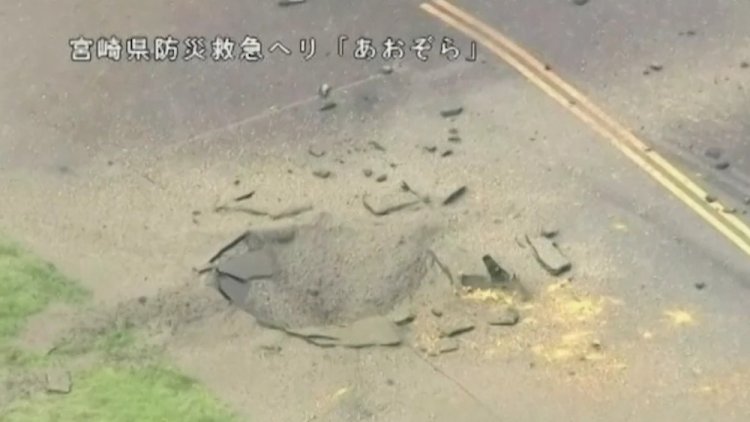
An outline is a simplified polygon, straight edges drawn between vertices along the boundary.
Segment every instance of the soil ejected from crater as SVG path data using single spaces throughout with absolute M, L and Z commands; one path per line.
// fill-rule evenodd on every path
M 356 226 L 340 224 L 330 214 L 321 214 L 308 224 L 269 226 L 248 231 L 211 259 L 217 289 L 231 302 L 251 314 L 262 324 L 286 330 L 305 327 L 346 324 L 372 316 L 386 314 L 398 303 L 416 290 L 424 278 L 430 262 L 429 247 L 438 232 L 437 227 L 427 224 L 365 223 L 359 222 Z

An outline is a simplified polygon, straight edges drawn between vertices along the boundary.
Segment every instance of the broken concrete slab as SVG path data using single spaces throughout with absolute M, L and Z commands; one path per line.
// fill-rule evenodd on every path
M 355 322 L 350 325 L 345 327 L 340 330 L 340 339 L 339 344 L 346 347 L 355 348 L 359 348 L 379 346 L 396 346 L 402 343 L 402 339 L 400 333 L 396 324 L 387 318 L 380 316 L 376 316 L 363 319 Z
M 465 109 L 461 106 L 456 106 L 458 107 L 455 107 L 444 109 L 440 111 L 440 115 L 444 118 L 448 118 L 455 117 L 461 114 L 464 110 Z
M 472 252 L 448 241 L 444 240 L 431 245 L 430 252 L 435 262 L 450 281 L 451 285 L 455 287 L 492 288 L 490 275 L 478 254 Z
M 223 296 L 234 305 L 241 307 L 245 305 L 249 293 L 250 287 L 248 283 L 226 275 L 219 274 L 217 278 L 217 285 L 218 289 Z
M 439 321 L 438 328 L 440 337 L 454 337 L 471 331 L 475 328 L 475 324 L 467 318 L 459 316 L 444 316 Z
M 219 264 L 217 269 L 220 274 L 231 277 L 241 281 L 248 281 L 261 278 L 271 278 L 277 273 L 278 269 L 275 257 L 269 250 L 256 250 L 234 256 Z
M 557 276 L 570 270 L 572 266 L 571 262 L 561 253 L 554 242 L 542 236 L 532 237 L 526 236 L 527 242 L 531 248 L 536 259 L 544 269 L 552 275 Z
M 489 254 L 486 254 L 481 257 L 482 262 L 486 269 L 486 270 L 490 277 L 490 280 L 494 283 L 507 283 L 513 278 L 511 274 L 506 270 Z
M 72 390 L 72 378 L 69 371 L 61 369 L 51 369 L 47 371 L 45 379 L 46 383 L 45 387 L 47 392 L 58 394 L 69 394 Z
M 513 326 L 517 324 L 520 320 L 520 315 L 518 311 L 515 307 L 509 306 L 504 306 L 499 309 L 493 310 L 490 316 L 487 321 L 489 325 L 498 326 Z
M 294 205 L 269 213 L 268 216 L 273 220 L 278 220 L 286 218 L 290 218 L 298 216 L 302 214 L 311 211 L 315 207 L 310 203 L 303 203 Z
M 400 190 L 375 195 L 369 194 L 363 194 L 363 205 L 368 211 L 377 216 L 384 216 L 413 206 L 421 202 L 410 193 Z
M 465 195 L 467 191 L 467 186 L 463 185 L 461 186 L 452 188 L 447 195 L 443 196 L 441 203 L 445 206 L 449 205 L 455 202 Z

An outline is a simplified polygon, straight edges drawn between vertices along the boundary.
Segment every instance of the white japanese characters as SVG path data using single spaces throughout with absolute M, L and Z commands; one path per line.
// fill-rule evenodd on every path
M 75 62 L 90 62 L 95 59 L 105 61 L 151 62 L 202 61 L 227 62 L 231 61 L 254 62 L 261 62 L 268 56 L 290 57 L 297 54 L 305 61 L 313 60 L 318 50 L 318 41 L 312 37 L 300 39 L 294 43 L 277 40 L 264 43 L 258 35 L 248 35 L 235 39 L 226 35 L 218 35 L 210 39 L 203 36 L 188 36 L 181 40 L 171 35 L 153 37 L 139 36 L 120 38 L 114 35 L 104 36 L 94 39 L 81 36 L 69 39 L 70 59 Z M 466 61 L 476 61 L 477 46 L 475 41 L 470 41 L 468 52 L 464 54 L 453 38 L 445 36 L 439 39 L 431 35 L 420 36 L 410 40 L 389 36 L 379 40 L 363 36 L 352 38 L 346 35 L 340 35 L 336 43 L 336 50 L 339 57 L 349 57 L 355 60 L 366 61 L 380 60 L 385 61 L 405 60 L 408 54 L 423 62 L 429 61 L 432 56 L 439 56 L 449 61 L 454 61 L 463 56 Z

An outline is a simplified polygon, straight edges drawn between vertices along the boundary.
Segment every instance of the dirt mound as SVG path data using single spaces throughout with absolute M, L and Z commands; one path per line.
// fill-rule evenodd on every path
M 215 273 L 217 287 L 227 299 L 256 317 L 259 322 L 276 327 L 290 328 L 347 323 L 368 316 L 387 313 L 397 303 L 415 291 L 423 280 L 430 261 L 429 246 L 438 232 L 437 226 L 426 223 L 375 223 L 359 222 L 355 225 L 340 224 L 330 214 L 320 214 L 309 224 L 268 227 L 251 231 L 215 261 Z

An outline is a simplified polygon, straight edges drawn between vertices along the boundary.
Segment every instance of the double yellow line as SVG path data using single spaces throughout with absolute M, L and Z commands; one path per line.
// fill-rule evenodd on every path
M 707 192 L 671 164 L 662 156 L 653 150 L 621 124 L 609 116 L 581 93 L 554 73 L 551 69 L 498 31 L 445 0 L 433 0 L 420 4 L 420 8 L 476 41 L 506 62 L 547 94 L 556 100 L 597 132 L 602 135 L 629 158 L 748 255 L 750 255 L 750 228 L 727 208 L 719 202 L 709 198 Z

